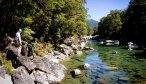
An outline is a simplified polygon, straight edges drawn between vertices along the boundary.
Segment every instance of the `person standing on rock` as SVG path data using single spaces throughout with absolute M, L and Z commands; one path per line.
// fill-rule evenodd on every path
M 20 29 L 16 32 L 15 37 L 15 45 L 17 48 L 17 53 L 19 57 L 21 54 L 21 46 L 22 42 L 21 38 L 21 34 L 19 34 L 23 31 Z

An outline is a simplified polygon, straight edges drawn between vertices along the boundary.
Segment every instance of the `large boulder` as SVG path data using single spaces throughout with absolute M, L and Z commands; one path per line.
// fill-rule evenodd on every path
M 52 65 L 51 66 L 51 62 L 49 62 L 49 59 L 41 57 L 35 57 L 33 60 L 33 61 L 36 65 L 36 69 L 37 69 L 44 72 L 49 73 L 51 73 L 49 70 Z
M 26 67 L 26 69 L 30 71 L 34 69 L 36 67 L 35 63 L 33 63 L 31 59 L 27 57 L 23 56 L 18 56 L 17 59 L 20 63 L 22 65 L 25 67 Z
M 49 74 L 48 75 L 49 80 L 48 78 L 49 82 L 49 83 L 53 84 L 51 83 L 55 84 L 53 83 L 58 83 L 62 81 L 62 79 L 66 76 L 64 74 L 66 71 L 67 70 L 62 64 L 54 63 L 51 67 L 50 69 L 51 73 Z
M 35 78 L 35 74 L 36 75 L 41 74 L 43 78 L 42 80 L 44 80 L 44 78 L 50 83 L 57 83 L 61 82 L 61 80 L 66 76 L 64 75 L 66 71 L 66 67 L 65 69 L 64 65 L 48 60 L 50 59 L 39 57 L 38 57 L 34 59 L 34 63 L 35 62 L 37 66 L 36 67 L 37 70 L 40 70 L 36 72 L 33 72 L 34 76 L 33 76 L 35 79 L 36 81 L 37 79 L 39 83 L 40 82 L 44 82 L 46 81 L 42 81 L 38 80 L 39 78 Z M 47 83 L 43 83 L 41 84 L 45 84 Z M 48 78 L 45 78 L 46 77 Z
M 50 78 L 48 78 L 46 73 L 42 71 L 38 70 L 35 71 L 35 70 L 29 75 L 32 77 L 36 84 L 49 84 L 48 79 Z
M 20 66 L 22 67 L 18 67 L 12 74 L 13 82 L 15 84 L 35 84 L 33 79 L 31 78 L 29 74 L 25 68 L 26 67 Z

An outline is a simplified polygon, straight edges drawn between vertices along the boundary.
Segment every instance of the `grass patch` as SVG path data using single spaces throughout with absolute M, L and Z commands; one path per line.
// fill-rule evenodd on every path
M 77 77 L 73 77 L 71 74 L 71 70 L 72 71 L 75 69 L 80 67 L 80 66 L 84 61 L 88 53 L 85 53 L 81 56 L 73 56 L 68 60 L 62 62 L 63 65 L 64 63 L 65 67 L 69 70 L 67 70 L 65 79 L 60 83 L 63 84 L 90 84 L 91 83 L 89 79 L 86 75 L 84 71 L 85 70 L 81 70 L 83 71 L 83 74 Z
M 13 69 L 14 69 L 12 65 L 11 60 L 7 60 L 5 55 L 3 55 L 0 51 L 0 66 L 4 66 L 6 70 L 7 75 L 8 74 L 11 74 Z

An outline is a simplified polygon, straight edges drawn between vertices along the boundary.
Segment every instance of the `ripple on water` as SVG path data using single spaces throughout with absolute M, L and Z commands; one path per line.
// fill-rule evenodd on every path
M 107 70 L 102 67 L 105 67 L 109 65 L 104 63 L 103 63 L 101 59 L 99 57 L 99 53 L 96 51 L 94 51 L 90 53 L 85 60 L 84 63 L 87 63 L 91 65 L 87 70 L 86 68 L 86 72 L 88 76 L 91 80 L 93 84 L 96 83 L 96 79 L 98 78 L 102 78 L 106 80 L 108 83 L 109 84 L 128 84 L 128 81 L 122 80 L 118 80 L 121 78 L 126 78 L 128 77 L 128 73 L 125 72 L 120 70 L 116 70 L 112 71 L 113 70 Z

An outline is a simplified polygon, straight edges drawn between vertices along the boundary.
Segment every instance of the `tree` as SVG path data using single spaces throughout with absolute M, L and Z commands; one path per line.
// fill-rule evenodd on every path
M 122 12 L 118 10 L 114 10 L 113 12 L 113 10 L 109 13 L 111 14 L 109 14 L 105 17 L 103 17 L 100 21 L 98 25 L 98 29 L 97 29 L 100 36 L 104 38 L 108 37 L 112 39 L 119 39 L 120 34 L 121 32 L 120 33 L 122 26 L 122 22 L 120 13 Z
M 20 28 L 24 30 L 30 30 L 34 31 L 35 34 L 33 36 L 34 38 L 38 38 L 39 39 L 43 37 L 44 42 L 48 42 L 49 41 L 52 43 L 56 44 L 56 45 L 60 43 L 61 41 L 70 36 L 76 35 L 80 36 L 86 34 L 87 34 L 87 29 L 86 18 L 87 14 L 85 9 L 84 6 L 85 2 L 86 4 L 86 0 L 2 0 L 0 3 L 0 11 L 1 9 L 0 16 L 1 14 L 0 21 L 0 25 L 1 27 L 0 32 L 2 32 L 0 36 L 0 39 L 3 39 L 5 34 L 7 33 L 9 35 L 13 37 L 14 36 L 17 29 Z
M 123 25 L 122 31 L 123 37 L 124 37 L 128 40 L 126 41 L 132 41 L 146 43 L 145 39 L 141 38 L 146 35 L 145 31 L 146 21 L 146 0 L 131 0 L 130 2 L 127 10 L 124 17 L 125 19 Z

